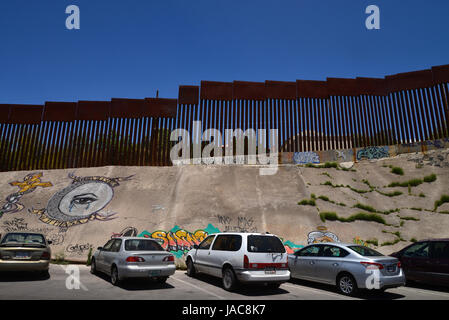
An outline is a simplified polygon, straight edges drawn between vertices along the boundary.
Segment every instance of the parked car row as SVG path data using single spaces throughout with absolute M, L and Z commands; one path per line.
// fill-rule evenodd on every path
M 281 241 L 276 235 L 256 233 L 219 233 L 210 235 L 186 254 L 187 275 L 193 277 L 201 273 L 221 278 L 224 290 L 232 291 L 242 284 L 257 283 L 276 288 L 293 278 L 323 283 L 336 286 L 342 294 L 353 295 L 360 289 L 376 289 L 382 291 L 386 289 L 405 285 L 406 281 L 421 281 L 436 284 L 449 285 L 449 239 L 419 241 L 389 256 L 384 255 L 370 248 L 356 244 L 334 243 L 311 244 L 289 255 Z M 112 284 L 117 285 L 126 278 L 139 278 L 152 279 L 162 284 L 176 271 L 174 255 L 166 251 L 156 240 L 138 237 L 118 237 L 107 241 L 105 245 L 97 249 L 91 258 L 91 273 L 102 272 L 110 276 Z M 50 244 L 41 233 L 11 232 L 0 238 L 0 271 L 36 271 L 48 274 L 51 253 Z

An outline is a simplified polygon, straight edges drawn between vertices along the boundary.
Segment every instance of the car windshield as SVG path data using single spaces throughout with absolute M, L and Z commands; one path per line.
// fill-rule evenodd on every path
M 285 248 L 280 239 L 274 236 L 256 235 L 248 235 L 248 241 L 247 248 L 248 252 L 272 253 L 285 253 Z
M 371 256 L 382 256 L 384 255 L 370 248 L 363 246 L 349 246 L 349 248 L 361 255 L 366 257 Z
M 164 250 L 160 244 L 155 241 L 151 240 L 150 240 L 131 239 L 133 240 L 126 240 L 125 243 L 125 250 L 128 251 L 164 251 Z
M 8 233 L 10 234 L 6 234 L 1 243 L 2 246 L 14 246 L 18 245 L 23 246 L 45 246 L 45 240 L 44 236 L 40 234 L 22 233 Z

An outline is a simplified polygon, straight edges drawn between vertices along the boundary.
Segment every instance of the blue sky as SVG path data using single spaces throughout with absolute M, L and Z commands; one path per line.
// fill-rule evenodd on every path
M 240 80 L 248 81 L 312 79 L 322 80 L 328 77 L 382 77 L 388 74 L 418 70 L 449 63 L 449 1 L 445 0 L 371 0 L 290 0 L 286 1 L 244 0 L 131 0 L 127 1 L 105 0 L 5 0 L 0 2 L 0 103 L 42 104 L 47 101 L 108 100 L 112 97 L 131 98 L 153 97 L 158 89 L 161 97 L 176 98 L 179 85 L 199 85 L 201 80 L 227 81 Z M 381 30 L 368 31 L 365 27 L 365 8 L 371 4 L 379 5 L 381 13 Z M 65 8 L 70 4 L 78 5 L 81 12 L 81 30 L 67 30 Z

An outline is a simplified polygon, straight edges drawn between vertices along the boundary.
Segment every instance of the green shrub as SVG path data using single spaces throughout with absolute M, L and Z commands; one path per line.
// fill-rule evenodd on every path
M 336 162 L 325 162 L 324 166 L 322 167 L 327 168 L 338 168 L 338 163 Z
M 435 174 L 430 174 L 432 175 L 426 176 L 424 178 L 424 182 L 429 183 L 436 181 L 437 177 Z
M 412 217 L 407 217 L 408 216 L 404 217 L 398 217 L 402 220 L 411 221 L 420 221 L 420 219 Z
M 423 183 L 423 180 L 419 179 L 412 179 L 410 180 L 405 182 L 399 183 L 401 182 L 394 182 L 389 184 L 388 187 L 415 187 Z
M 372 239 L 366 240 L 365 242 L 369 244 L 371 244 L 375 246 L 378 246 L 378 239 L 374 238 Z
M 86 265 L 89 266 L 91 265 L 92 251 L 94 249 L 90 248 L 88 254 L 87 261 Z
M 423 197 L 422 198 L 426 197 L 424 193 L 421 192 L 419 195 L 419 197 Z
M 411 243 L 412 241 L 413 243 L 419 241 L 415 238 L 410 239 Z
M 303 205 L 316 206 L 315 200 L 313 199 L 309 200 L 305 199 L 300 202 L 298 202 L 298 205 Z
M 417 208 L 413 207 L 409 209 L 417 211 L 421 211 L 424 209 L 421 208 Z
M 440 199 L 440 200 L 435 201 L 434 211 L 436 211 L 438 207 L 444 204 L 444 203 L 448 203 L 449 201 L 449 196 L 447 195 L 442 195 Z
M 318 199 L 320 199 L 324 201 L 329 202 L 330 201 L 328 197 L 326 196 L 319 196 Z
M 376 190 L 379 194 L 389 197 L 393 197 L 402 195 L 403 193 L 404 192 L 396 191 L 395 191 L 387 193 L 382 192 L 378 190 Z
M 392 242 L 390 241 L 385 242 L 380 245 L 382 246 L 387 246 L 396 244 L 401 241 L 399 240 L 401 239 L 396 238 L 398 239 L 396 239 L 393 241 Z
M 340 206 L 346 207 L 346 204 L 341 202 L 337 204 Z
M 326 220 L 332 221 L 349 222 L 353 222 L 358 220 L 361 221 L 378 222 L 376 223 L 386 224 L 386 222 L 384 218 L 376 214 L 372 214 L 362 213 L 354 214 L 347 218 L 340 217 L 334 212 L 322 212 L 324 213 L 320 213 L 320 217 L 323 222 Z
M 371 206 L 366 205 L 359 203 L 357 203 L 357 204 L 352 207 L 354 208 L 358 208 L 369 212 L 373 212 L 374 213 L 378 211 Z
M 312 199 L 316 199 L 316 195 L 312 193 L 311 196 Z
M 402 168 L 398 167 L 392 167 L 391 172 L 392 173 L 399 175 L 402 175 L 400 176 L 404 175 L 404 172 Z
M 321 212 L 320 215 L 321 220 L 324 222 L 327 220 L 331 221 L 335 221 L 338 220 L 338 217 L 336 213 L 334 212 Z

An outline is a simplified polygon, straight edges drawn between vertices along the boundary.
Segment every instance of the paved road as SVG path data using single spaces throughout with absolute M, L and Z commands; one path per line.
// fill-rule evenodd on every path
M 128 281 L 119 287 L 115 287 L 111 285 L 107 276 L 90 274 L 88 266 L 79 266 L 81 284 L 80 289 L 67 290 L 66 285 L 68 274 L 64 271 L 67 266 L 51 265 L 49 279 L 42 279 L 37 276 L 28 274 L 0 274 L 0 300 L 11 299 L 89 299 L 130 299 L 134 300 L 143 299 L 178 300 L 250 300 L 254 299 L 261 300 L 331 300 L 364 299 L 399 300 L 449 300 L 449 289 L 444 289 L 419 285 L 388 290 L 384 293 L 366 293 L 354 298 L 346 297 L 336 292 L 333 287 L 309 282 L 293 280 L 284 284 L 278 289 L 273 290 L 257 286 L 246 287 L 235 293 L 231 293 L 222 289 L 220 280 L 206 276 L 198 276 L 198 278 L 189 278 L 184 271 L 177 271 L 174 276 L 170 277 L 163 286 L 149 281 Z

